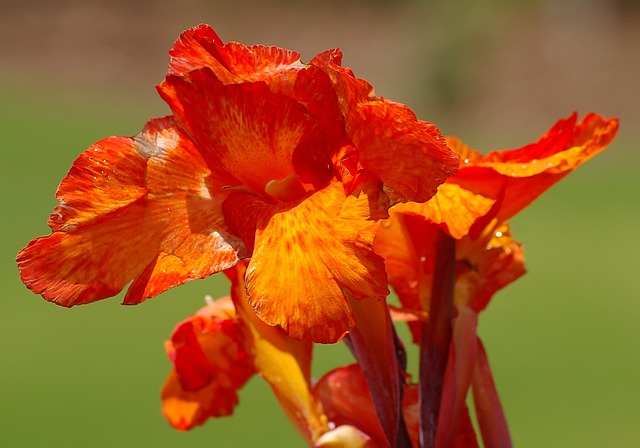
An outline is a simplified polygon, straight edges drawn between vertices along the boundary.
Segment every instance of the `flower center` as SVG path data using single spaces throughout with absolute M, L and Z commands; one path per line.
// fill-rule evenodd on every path
M 296 200 L 305 195 L 309 191 L 294 172 L 286 177 L 278 180 L 274 179 L 270 180 L 265 186 L 265 192 L 274 198 L 282 202 L 288 202 Z

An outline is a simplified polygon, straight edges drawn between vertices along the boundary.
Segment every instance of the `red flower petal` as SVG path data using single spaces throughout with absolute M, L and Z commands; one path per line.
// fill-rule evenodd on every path
M 524 208 L 555 183 L 605 148 L 613 140 L 618 128 L 618 122 L 615 118 L 608 120 L 596 114 L 588 114 L 577 124 L 575 114 L 565 120 L 561 120 L 548 131 L 538 142 L 513 150 L 495 151 L 462 167 L 451 181 L 472 192 L 501 200 L 491 217 L 497 216 L 499 221 L 506 221 Z M 486 223 L 477 224 L 483 227 Z
M 218 79 L 225 84 L 247 81 L 258 81 L 273 76 L 278 72 L 287 71 L 294 67 L 301 67 L 300 55 L 296 52 L 280 48 L 260 45 L 248 46 L 235 42 L 224 43 L 209 25 L 203 24 L 184 31 L 176 41 L 170 51 L 171 59 L 168 74 L 181 76 L 193 70 L 205 67 L 212 69 Z
M 496 292 L 505 287 L 516 280 L 526 272 L 524 265 L 524 251 L 521 245 L 512 238 L 508 224 L 505 223 L 497 227 L 492 226 L 488 227 L 483 235 L 476 239 L 468 237 L 459 241 L 457 247 L 458 257 L 465 261 L 459 264 L 457 274 L 457 286 L 456 303 L 468 306 L 478 312 L 482 311 Z
M 263 195 L 268 182 L 286 179 L 290 176 L 298 174 L 296 167 L 300 166 L 300 174 L 304 174 L 304 180 L 318 185 L 328 180 L 329 168 L 327 162 L 319 163 L 324 159 L 328 160 L 326 142 L 315 120 L 309 116 L 304 107 L 285 96 L 272 93 L 265 83 L 222 85 L 212 72 L 204 68 L 181 77 L 169 77 L 161 87 L 160 92 L 206 158 L 211 168 L 221 174 L 238 179 L 229 186 L 245 186 Z M 295 189 L 294 194 L 300 195 L 300 191 Z
M 358 149 L 359 160 L 363 167 L 382 181 L 385 186 L 385 192 L 390 196 L 392 203 L 409 201 L 424 202 L 430 199 L 436 192 L 437 187 L 456 172 L 459 161 L 458 156 L 447 148 L 444 138 L 433 124 L 418 120 L 415 115 L 407 106 L 375 97 L 372 86 L 364 80 L 356 78 L 349 69 L 341 67 L 341 53 L 337 50 L 330 50 L 320 54 L 311 63 L 326 71 L 336 90 L 340 107 L 345 120 L 347 134 Z
M 98 142 L 81 154 L 60 186 L 56 197 L 61 201 L 48 222 L 54 233 L 34 240 L 18 254 L 17 260 L 23 281 L 27 287 L 50 301 L 66 306 L 88 303 L 115 295 L 133 280 L 124 303 L 137 303 L 191 279 L 202 278 L 235 264 L 244 251 L 242 243 L 228 232 L 220 207 L 222 195 L 204 161 L 188 139 L 178 132 L 170 118 L 151 120 L 142 132 L 134 138 L 112 137 Z
M 435 194 L 438 186 L 455 173 L 459 162 L 457 156 L 448 149 L 439 131 L 433 124 L 418 120 L 408 106 L 378 99 L 359 104 L 347 119 L 347 131 L 358 148 L 360 160 L 364 168 L 376 175 L 385 185 L 394 190 L 394 194 L 389 194 L 393 202 L 426 202 Z
M 200 24 L 181 33 L 169 53 L 171 57 L 168 73 L 175 75 L 183 75 L 193 70 L 203 67 L 214 67 L 220 65 L 218 61 L 214 56 L 216 47 L 223 45 L 222 40 L 208 24 Z
M 383 261 L 372 249 L 372 241 L 377 224 L 367 219 L 369 211 L 366 195 L 345 197 L 341 184 L 335 182 L 297 204 L 280 204 L 269 206 L 255 195 L 244 193 L 237 193 L 229 197 L 224 205 L 225 216 L 238 227 L 243 226 L 246 230 L 239 229 L 238 233 L 248 238 L 255 233 L 255 246 L 247 274 L 247 288 L 250 302 L 262 320 L 271 325 L 280 325 L 294 338 L 326 343 L 337 342 L 353 325 L 353 317 L 342 290 L 347 291 L 357 299 L 383 299 L 388 293 Z
M 170 52 L 172 57 L 168 74 L 182 76 L 193 70 L 208 67 L 223 84 L 264 81 L 272 92 L 284 95 L 303 105 L 318 121 L 325 131 L 333 137 L 341 137 L 344 132 L 344 124 L 338 107 L 335 93 L 326 73 L 318 68 L 301 62 L 299 53 L 277 47 L 257 45 L 248 46 L 235 42 L 223 43 L 210 26 L 200 25 L 182 33 Z
M 162 392 L 163 412 L 173 426 L 179 429 L 186 430 L 203 423 L 209 418 L 230 415 L 238 402 L 237 392 L 255 372 L 252 358 L 244 351 L 240 341 L 241 329 L 232 315 L 225 318 L 206 314 L 203 310 L 177 326 L 167 346 L 168 353 L 175 367 L 168 377 Z M 215 301 L 210 307 L 216 307 Z
M 336 369 L 324 375 L 315 386 L 314 390 L 322 404 L 329 421 L 337 426 L 344 425 L 351 425 L 356 427 L 383 446 L 386 444 L 386 438 L 376 414 L 364 374 L 358 364 Z
M 354 426 L 369 436 L 380 446 L 389 446 L 375 412 L 364 373 L 360 365 L 353 364 L 348 366 L 335 369 L 323 376 L 314 387 L 314 392 L 322 403 L 329 421 L 337 426 L 344 425 Z M 418 446 L 418 390 L 417 385 L 405 386 L 403 397 L 403 412 L 408 431 L 414 446 Z

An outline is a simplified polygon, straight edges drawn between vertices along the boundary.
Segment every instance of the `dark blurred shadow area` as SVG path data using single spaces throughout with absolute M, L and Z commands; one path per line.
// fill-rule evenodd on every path
M 164 77 L 170 46 L 181 30 L 202 22 L 210 23 L 224 40 L 278 45 L 300 51 L 306 60 L 323 49 L 339 46 L 345 54 L 345 62 L 357 75 L 371 81 L 380 95 L 409 104 L 421 117 L 441 124 L 446 132 L 455 132 L 459 126 L 476 130 L 508 130 L 503 134 L 516 135 L 546 128 L 551 121 L 574 110 L 594 110 L 609 116 L 621 116 L 624 123 L 639 122 L 640 60 L 640 8 L 634 0 L 534 0 L 514 2 L 499 0 L 445 2 L 441 1 L 310 1 L 276 0 L 256 2 L 185 0 L 178 2 L 125 0 L 0 1 L 0 76 L 6 80 L 18 80 L 35 88 L 93 89 L 146 99 L 153 95 L 151 86 Z

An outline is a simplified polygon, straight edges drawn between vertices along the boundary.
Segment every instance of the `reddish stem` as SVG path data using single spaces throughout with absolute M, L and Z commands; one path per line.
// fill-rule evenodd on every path
M 452 333 L 452 320 L 454 312 L 453 301 L 456 262 L 455 255 L 455 239 L 444 232 L 440 231 L 436 244 L 436 252 L 429 312 L 429 321 L 421 324 L 420 359 L 420 444 L 421 448 L 435 448 L 436 435 L 446 367 Z

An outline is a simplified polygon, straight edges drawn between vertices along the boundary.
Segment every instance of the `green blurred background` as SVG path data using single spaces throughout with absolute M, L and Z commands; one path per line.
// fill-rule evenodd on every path
M 0 445 L 10 447 L 295 447 L 303 445 L 258 377 L 241 392 L 241 403 L 233 417 L 213 421 L 187 434 L 170 429 L 159 412 L 159 390 L 169 368 L 162 346 L 175 324 L 203 305 L 204 294 L 223 295 L 227 286 L 221 277 L 192 282 L 136 307 L 121 307 L 118 298 L 68 310 L 48 303 L 26 290 L 19 280 L 14 256 L 31 238 L 49 233 L 45 220 L 55 205 L 54 190 L 77 155 L 93 142 L 109 135 L 135 135 L 148 118 L 169 113 L 152 86 L 164 77 L 170 46 L 181 30 L 201 22 L 211 23 L 224 40 L 271 44 L 299 50 L 306 61 L 323 49 L 340 46 L 345 54 L 344 63 L 373 84 L 380 95 L 410 105 L 419 115 L 481 150 L 521 146 L 542 134 L 555 120 L 577 110 L 621 117 L 621 134 L 608 150 L 567 178 L 513 221 L 514 236 L 525 244 L 529 274 L 499 294 L 480 321 L 480 331 L 485 342 L 517 447 L 640 447 L 640 305 L 637 255 L 640 245 L 637 221 L 640 216 L 637 143 L 640 136 L 640 10 L 635 0 L 500 1 L 259 1 L 0 1 L 0 125 L 2 228 L 0 343 Z M 318 349 L 316 374 L 350 359 L 342 345 Z

